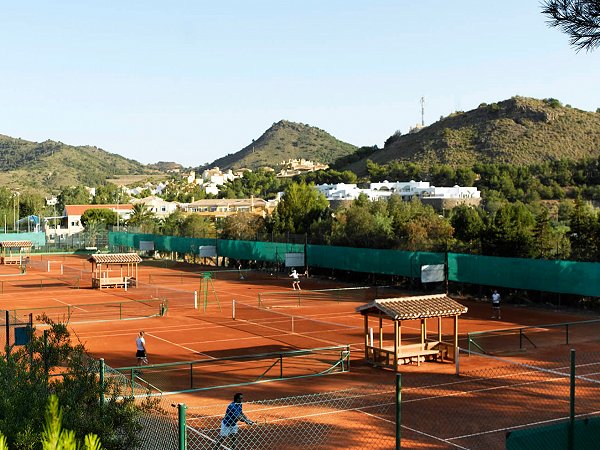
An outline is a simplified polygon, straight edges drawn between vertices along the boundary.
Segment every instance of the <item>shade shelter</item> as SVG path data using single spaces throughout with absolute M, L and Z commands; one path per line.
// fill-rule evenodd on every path
M 17 241 L 6 241 L 0 242 L 1 262 L 6 265 L 11 264 L 25 265 L 29 259 L 33 243 L 30 241 L 21 240 Z
M 92 263 L 92 287 L 101 289 L 107 287 L 122 287 L 127 288 L 127 286 L 135 285 L 138 278 L 138 265 L 142 260 L 140 256 L 136 253 L 120 253 L 116 254 L 94 254 L 87 260 Z
M 458 346 L 458 317 L 469 309 L 444 294 L 436 295 L 419 296 L 400 298 L 378 299 L 355 309 L 364 316 L 365 360 L 374 365 L 391 368 L 397 371 L 398 365 L 429 360 L 455 359 L 455 351 Z M 402 321 L 409 321 L 420 320 L 420 341 L 402 345 Z M 383 320 L 393 322 L 393 345 L 384 345 Z M 453 334 L 451 339 L 443 340 L 442 327 L 442 321 L 445 317 L 453 318 Z M 427 319 L 437 319 L 437 333 L 430 338 L 427 333 Z M 376 319 L 378 326 L 377 342 L 373 342 L 373 334 L 368 322 L 370 318 Z

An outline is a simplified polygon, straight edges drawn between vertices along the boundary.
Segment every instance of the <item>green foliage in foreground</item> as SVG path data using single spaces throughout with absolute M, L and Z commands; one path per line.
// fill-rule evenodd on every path
M 43 450 L 77 450 L 78 448 L 82 450 L 102 450 L 100 439 L 95 435 L 91 433 L 85 436 L 83 444 L 78 447 L 76 437 L 74 431 L 68 430 L 62 428 L 62 411 L 59 407 L 58 399 L 55 395 L 51 395 L 48 400 L 45 418 L 45 425 L 41 443 Z M 6 437 L 0 433 L 0 450 L 7 450 L 9 449 Z
M 72 345 L 66 325 L 53 323 L 48 320 L 50 328 L 46 330 L 47 338 L 45 343 L 43 337 L 35 335 L 27 346 L 13 349 L 7 355 L 0 356 L 0 432 L 4 435 L 10 448 L 20 450 L 38 450 L 56 447 L 45 447 L 40 443 L 45 435 L 43 412 L 50 397 L 55 394 L 62 406 L 62 425 L 80 435 L 96 434 L 100 438 L 106 450 L 122 450 L 135 448 L 139 445 L 140 418 L 144 410 L 153 406 L 149 404 L 137 405 L 133 397 L 124 396 L 119 387 L 109 378 L 103 390 L 98 377 L 98 363 L 90 358 L 82 345 Z M 104 402 L 99 401 L 104 394 Z

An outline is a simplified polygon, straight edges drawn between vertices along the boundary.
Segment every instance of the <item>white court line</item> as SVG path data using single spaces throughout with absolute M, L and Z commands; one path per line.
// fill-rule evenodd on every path
M 65 302 L 62 301 L 53 297 L 53 298 L 50 299 L 63 304 L 65 304 L 64 305 L 79 309 L 84 312 L 89 312 L 83 308 L 79 307 L 76 305 L 75 305 Z M 36 308 L 34 309 L 38 309 L 40 308 Z M 44 307 L 39 307 L 42 308 Z
M 157 339 L 167 343 L 184 349 L 193 353 L 202 355 L 207 357 L 211 359 L 216 359 L 216 358 L 209 355 L 192 349 L 165 339 L 159 337 L 155 335 L 150 333 L 146 333 L 146 335 L 150 336 Z

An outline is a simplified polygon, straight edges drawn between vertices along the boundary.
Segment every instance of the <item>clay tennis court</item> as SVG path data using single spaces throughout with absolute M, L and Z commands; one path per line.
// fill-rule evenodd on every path
M 93 290 L 85 280 L 90 268 L 84 256 L 32 256 L 32 267 L 22 276 L 15 267 L 0 267 L 0 308 L 38 313 L 64 309 L 55 316 L 58 320 L 65 315 L 64 308 L 72 310 L 70 325 L 74 338 L 80 340 L 95 358 L 103 358 L 112 367 L 135 366 L 135 338 L 140 330 L 145 330 L 150 364 L 198 361 L 190 388 L 187 383 L 191 365 L 162 371 L 155 381 L 165 383 L 164 392 L 187 390 L 191 392 L 172 395 L 172 403 L 184 402 L 188 405 L 191 418 L 212 416 L 214 421 L 224 412 L 217 408 L 208 415 L 201 408 L 228 403 L 234 391 L 244 389 L 248 414 L 266 415 L 254 400 L 277 399 L 347 389 L 352 390 L 341 401 L 344 408 L 335 412 L 301 410 L 296 405 L 281 409 L 269 420 L 278 426 L 308 414 L 334 426 L 331 448 L 372 448 L 390 448 L 394 438 L 394 374 L 388 370 L 376 369 L 363 364 L 364 350 L 363 318 L 354 311 L 356 307 L 367 302 L 356 299 L 341 301 L 323 298 L 302 298 L 286 295 L 262 295 L 263 313 L 256 313 L 260 293 L 291 292 L 291 280 L 284 274 L 241 277 L 237 274 L 222 274 L 203 282 L 198 266 L 152 262 L 139 265 L 139 287 Z M 559 406 L 565 402 L 565 377 L 537 379 L 540 374 L 514 373 L 498 377 L 476 371 L 493 371 L 506 363 L 498 359 L 472 356 L 460 359 L 460 372 L 471 375 L 456 377 L 454 363 L 429 363 L 400 366 L 403 377 L 403 448 L 503 448 L 505 429 L 531 424 L 521 413 L 523 407 L 545 410 L 546 421 L 564 416 Z M 234 357 L 349 345 L 351 352 L 350 370 L 330 375 L 192 392 L 196 389 L 233 383 L 244 383 L 271 365 L 271 359 L 239 360 Z M 459 321 L 459 346 L 466 347 L 466 332 L 588 320 L 592 316 L 502 305 L 502 321 L 490 321 L 490 305 L 469 300 L 458 300 L 470 309 Z M 597 336 L 590 342 L 541 351 L 501 355 L 507 360 L 545 363 L 574 346 L 588 352 L 600 351 Z M 302 355 L 285 363 L 289 373 L 302 375 L 321 370 L 320 365 L 336 361 L 332 351 L 314 357 Z M 310 278 L 301 280 L 303 290 L 308 291 L 351 287 L 333 280 Z M 590 411 L 599 411 L 593 384 L 583 387 L 581 393 Z M 419 339 L 419 323 L 407 321 L 402 323 L 404 340 Z M 546 403 L 531 405 L 524 403 L 531 396 L 546 398 Z M 377 398 L 378 409 L 362 403 L 363 397 Z M 164 317 L 158 314 L 160 304 L 166 297 L 169 306 Z M 363 435 L 378 429 L 379 444 Z M 458 415 L 463 419 L 447 427 L 440 424 Z M 485 402 L 476 408 L 474 399 L 485 392 Z M 384 328 L 385 340 L 393 337 L 392 325 Z M 428 332 L 437 333 L 437 324 L 433 320 L 428 326 Z M 590 364 L 589 378 L 598 379 L 594 367 Z M 487 411 L 496 415 L 495 423 L 488 423 Z M 550 384 L 556 396 L 548 396 L 545 389 Z M 81 278 L 77 284 L 72 280 L 78 273 Z M 540 385 L 545 395 L 539 395 Z

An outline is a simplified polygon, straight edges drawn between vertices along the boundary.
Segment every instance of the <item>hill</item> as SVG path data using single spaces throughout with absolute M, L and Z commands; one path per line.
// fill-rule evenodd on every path
M 84 185 L 94 186 L 106 180 L 120 175 L 135 174 L 149 174 L 157 172 L 136 161 L 128 159 L 92 146 L 72 146 L 50 140 L 40 143 L 23 140 L 0 135 L 0 186 L 23 189 L 30 188 L 46 193 L 56 192 L 61 186 Z
M 600 113 L 588 112 L 562 105 L 555 99 L 542 100 L 520 97 L 514 97 L 498 103 L 484 104 L 471 111 L 454 113 L 419 131 L 389 138 L 383 149 L 378 149 L 351 163 L 343 164 L 338 168 L 352 170 L 360 174 L 365 174 L 367 158 L 381 165 L 396 160 L 418 162 L 429 164 L 447 164 L 454 167 L 471 166 L 476 162 L 493 163 L 510 163 L 522 165 L 551 160 L 564 159 L 578 160 L 588 157 L 600 157 Z
M 304 159 L 327 164 L 333 163 L 336 159 L 354 153 L 357 147 L 347 143 L 340 141 L 321 129 L 307 125 L 282 120 L 274 124 L 256 140 L 246 147 L 237 152 L 215 160 L 209 167 L 217 166 L 222 169 L 239 168 L 243 167 L 253 169 L 266 166 L 276 168 L 281 162 L 290 159 Z

